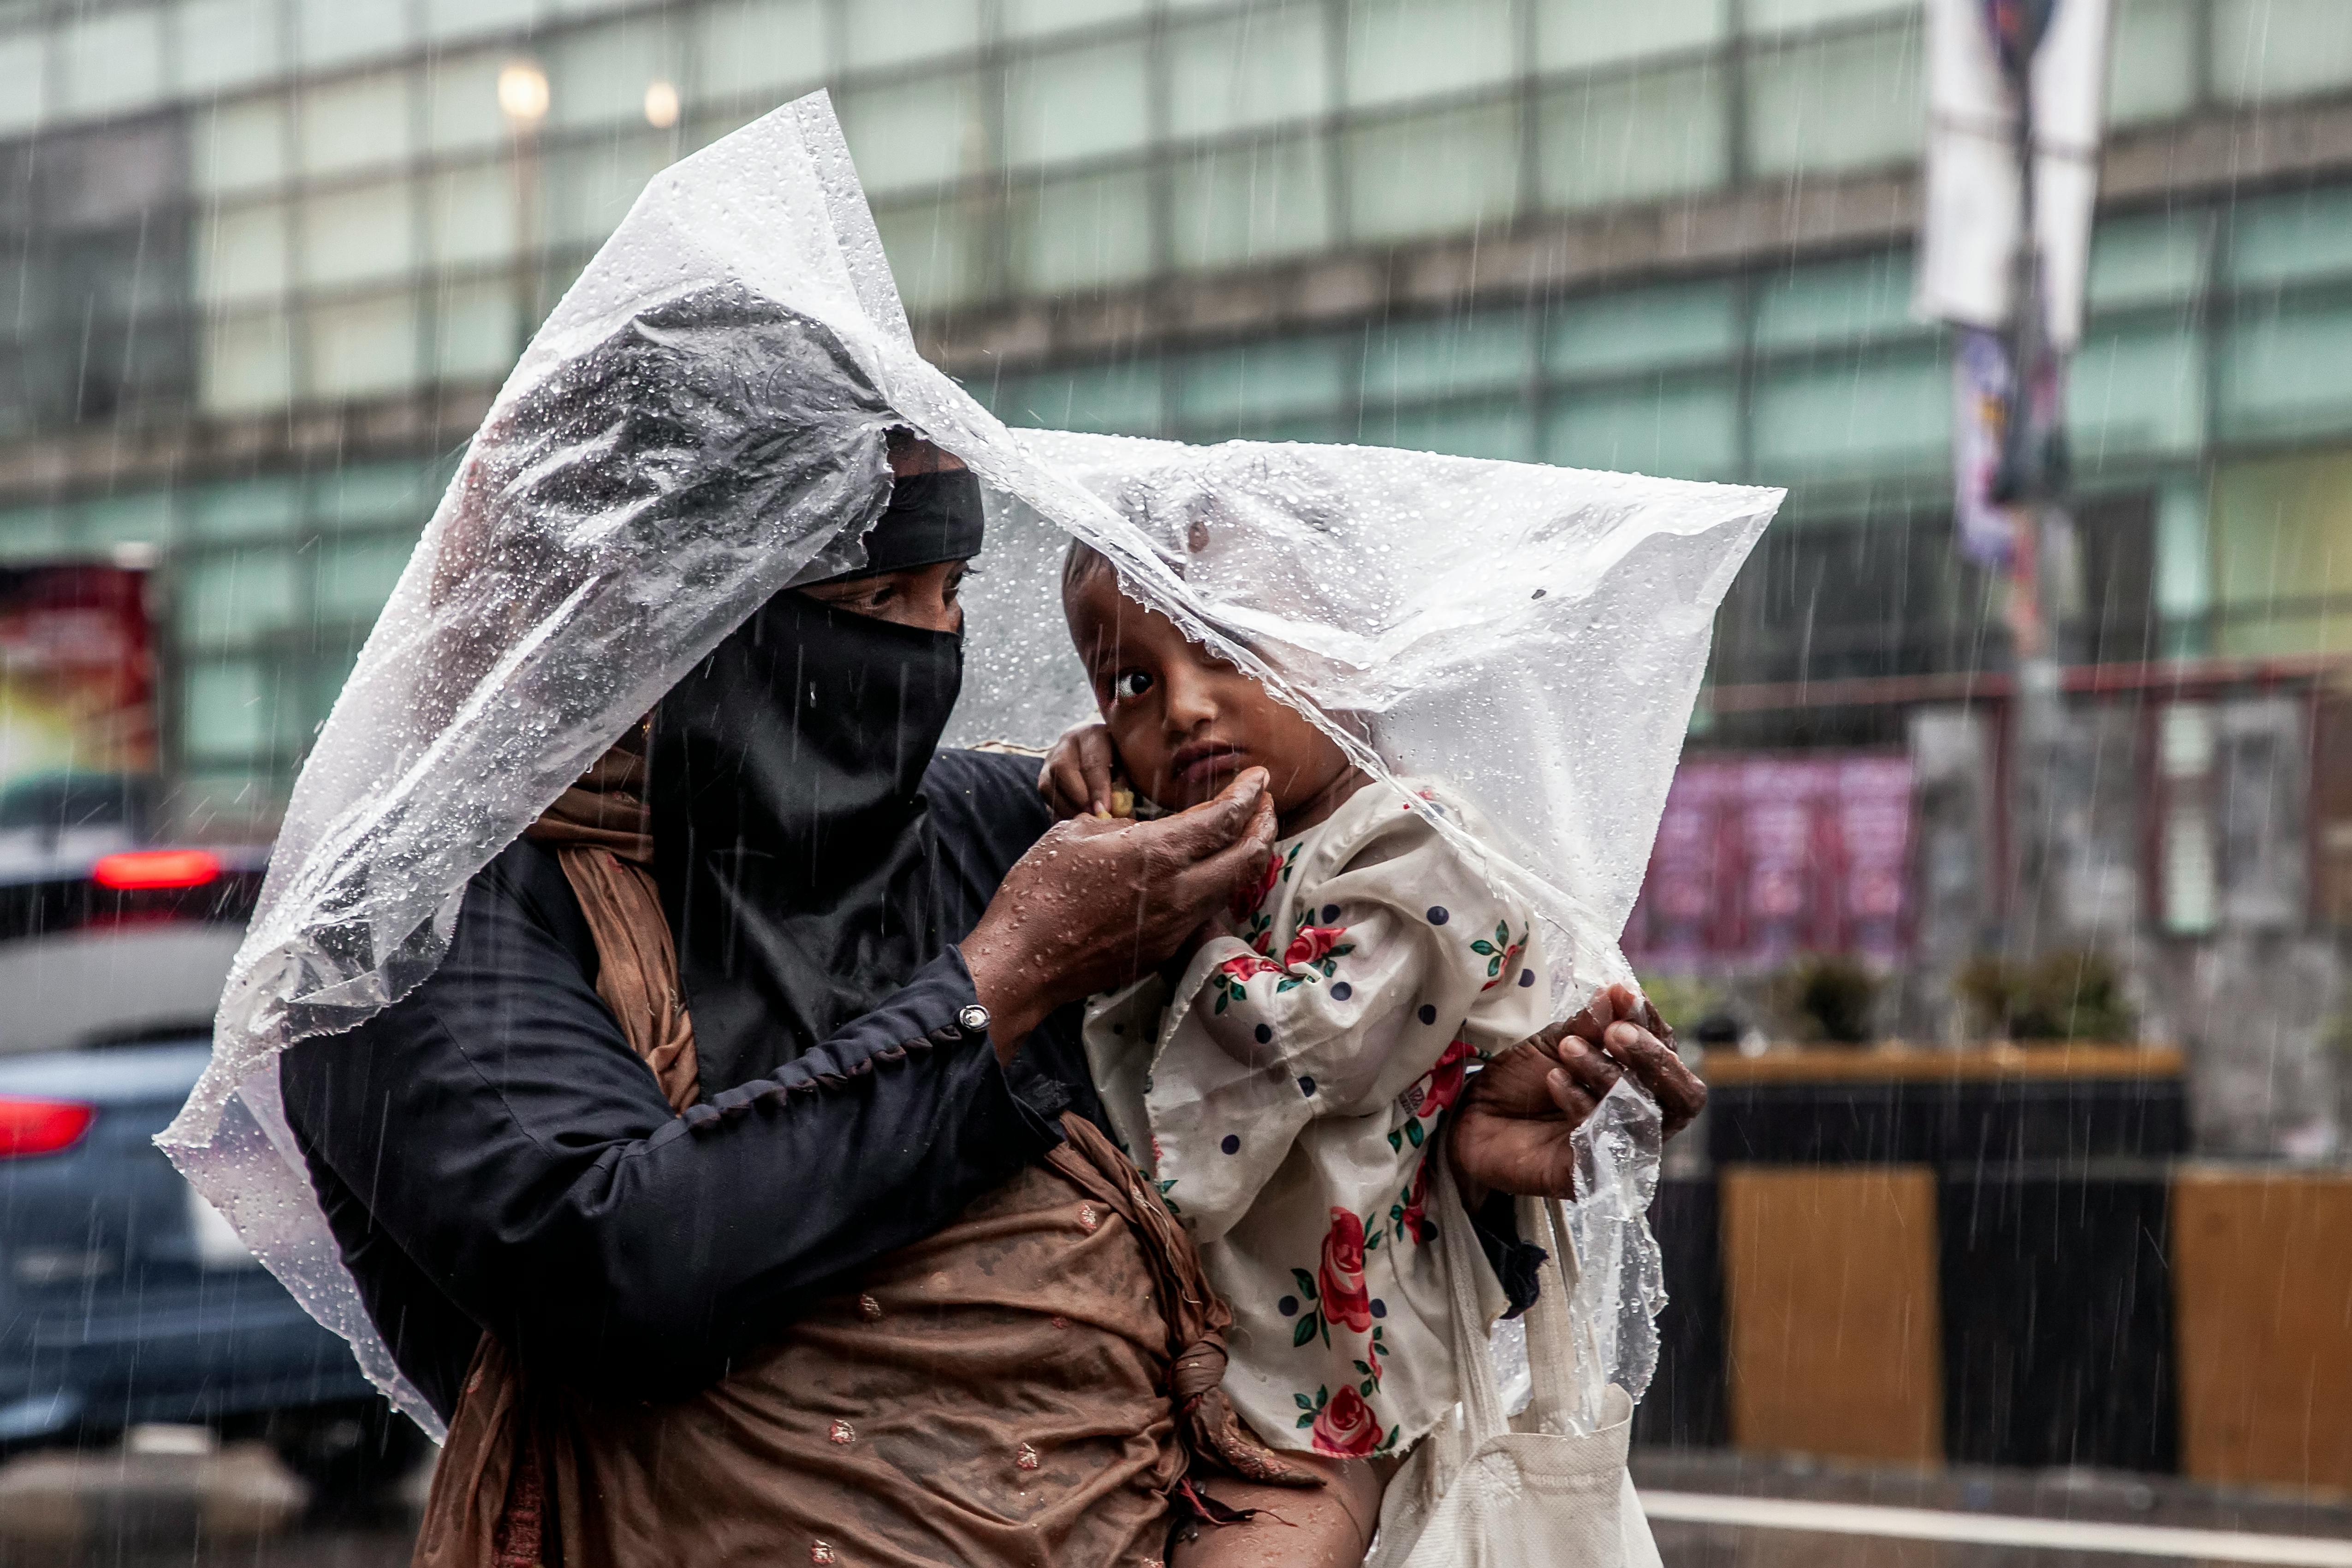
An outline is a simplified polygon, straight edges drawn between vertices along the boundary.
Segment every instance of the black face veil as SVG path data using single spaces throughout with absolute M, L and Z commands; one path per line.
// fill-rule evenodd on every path
M 649 783 L 658 885 L 676 941 L 706 1096 L 773 1071 L 900 987 L 939 948 L 931 885 L 932 830 L 920 786 L 961 686 L 961 637 L 841 611 L 790 588 L 770 600 L 665 697 L 655 716 Z M 900 569 L 972 556 L 981 545 L 980 487 L 968 472 L 901 477 L 887 510 L 866 536 L 864 572 Z

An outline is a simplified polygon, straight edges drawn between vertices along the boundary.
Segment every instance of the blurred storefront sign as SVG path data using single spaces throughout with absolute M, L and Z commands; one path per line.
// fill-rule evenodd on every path
M 1636 964 L 1659 973 L 1774 968 L 1799 952 L 1845 952 L 1889 965 L 1904 956 L 1913 787 L 1912 761 L 1901 753 L 1854 752 L 1805 755 L 1711 755 L 1685 762 L 1669 794 L 1643 896 L 1628 925 L 1623 947 Z
M 48 827 L 59 831 L 101 816 L 121 823 L 126 781 L 152 776 L 158 767 L 155 663 L 146 570 L 99 564 L 57 564 L 0 569 L 0 829 Z

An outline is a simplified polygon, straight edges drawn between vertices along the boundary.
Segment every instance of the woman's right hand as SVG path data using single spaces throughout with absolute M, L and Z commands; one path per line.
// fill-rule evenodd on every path
M 1259 871 L 1276 837 L 1276 818 L 1265 770 L 1252 767 L 1213 800 L 1150 823 L 1082 816 L 1053 826 L 1009 871 L 985 912 L 961 946 L 980 1001 L 991 1013 L 991 1037 L 1001 1059 L 1009 1063 L 1018 1044 L 1056 1007 L 1091 994 L 1122 986 L 1167 960 L 1226 902 L 1236 887 Z

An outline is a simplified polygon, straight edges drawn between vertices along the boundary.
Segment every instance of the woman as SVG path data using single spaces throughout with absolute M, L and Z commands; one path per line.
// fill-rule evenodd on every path
M 1018 759 L 934 752 L 961 668 L 955 584 L 980 539 L 976 486 L 918 448 L 901 448 L 895 495 L 850 575 L 827 571 L 770 602 L 662 700 L 644 745 L 625 744 L 469 885 L 446 959 L 415 992 L 348 1035 L 297 1047 L 280 1068 L 287 1112 L 371 1318 L 452 1431 L 420 1557 L 430 1562 L 544 1561 L 1140 1562 L 1155 1558 L 1195 1459 L 1267 1486 L 1302 1481 L 1229 1426 L 1214 1395 L 1217 1317 L 1172 1235 L 1105 1150 L 1068 1005 L 1162 961 L 1262 858 L 1271 825 L 1255 776 L 1198 811 L 1155 824 L 1051 823 Z M 1544 1056 L 1488 1075 L 1456 1122 L 1457 1162 L 1470 1179 L 1559 1191 L 1568 1115 L 1614 1070 L 1586 1051 L 1576 1087 Z M 1342 1485 L 1299 1511 L 1360 1531 L 1360 1493 Z M 1686 1093 L 1661 1048 L 1643 1059 L 1668 1100 Z M 914 1351 L 888 1337 L 909 1322 L 940 1331 Z

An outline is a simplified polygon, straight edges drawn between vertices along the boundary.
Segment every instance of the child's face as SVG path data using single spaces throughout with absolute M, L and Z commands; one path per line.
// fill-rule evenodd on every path
M 1089 573 L 1065 604 L 1074 638 L 1090 674 L 1099 710 L 1129 780 L 1140 793 L 1167 809 L 1181 809 L 1212 798 L 1246 767 L 1266 768 L 1277 814 L 1286 816 L 1333 786 L 1350 767 L 1339 747 L 1295 710 L 1275 700 L 1256 680 L 1188 640 L 1170 619 L 1122 595 L 1113 571 Z

